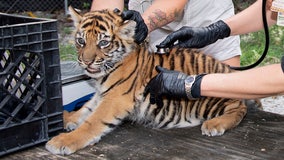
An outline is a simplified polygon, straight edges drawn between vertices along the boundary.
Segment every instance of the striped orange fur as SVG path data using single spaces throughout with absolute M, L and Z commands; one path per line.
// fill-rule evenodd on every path
M 203 73 L 231 72 L 229 67 L 212 58 L 201 53 L 197 49 L 174 48 L 167 54 L 161 55 L 148 52 L 148 42 L 137 45 L 134 41 L 133 37 L 136 23 L 133 21 L 123 21 L 121 17 L 121 12 L 117 10 L 114 11 L 104 10 L 87 13 L 81 17 L 73 8 L 69 8 L 77 30 L 75 36 L 75 40 L 78 53 L 78 60 L 81 66 L 86 69 L 86 74 L 95 79 L 96 95 L 79 110 L 69 116 L 70 113 L 65 114 L 66 124 L 65 128 L 71 132 L 61 134 L 53 138 L 46 144 L 46 148 L 51 152 L 55 154 L 70 154 L 91 144 L 97 143 L 103 135 L 107 134 L 124 120 L 128 119 L 152 128 L 161 128 L 166 129 L 195 126 L 202 124 L 201 129 L 203 134 L 210 136 L 222 135 L 225 131 L 238 125 L 246 114 L 246 107 L 242 101 L 233 99 L 211 98 L 202 98 L 198 100 L 194 100 L 163 98 L 164 106 L 160 108 L 149 103 L 149 95 L 143 98 L 143 91 L 148 81 L 157 74 L 155 66 L 159 65 L 166 68 L 183 72 L 191 75 Z

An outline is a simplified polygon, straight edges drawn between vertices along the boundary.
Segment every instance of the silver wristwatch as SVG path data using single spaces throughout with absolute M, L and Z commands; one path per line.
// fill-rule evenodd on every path
M 193 84 L 195 81 L 196 75 L 192 75 L 194 76 L 189 76 L 185 79 L 184 83 L 185 81 L 185 88 L 186 94 L 189 100 L 190 99 L 194 99 L 196 98 L 192 97 L 191 89 Z

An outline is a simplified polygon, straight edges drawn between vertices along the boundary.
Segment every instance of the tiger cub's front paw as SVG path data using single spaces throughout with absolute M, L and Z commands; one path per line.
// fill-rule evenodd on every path
M 63 133 L 53 138 L 49 141 L 46 143 L 45 148 L 49 151 L 54 154 L 67 155 L 74 153 L 78 148 L 77 143 L 71 138 L 69 138 L 68 133 Z
M 203 123 L 201 127 L 202 135 L 213 136 L 219 136 L 223 135 L 226 129 L 225 128 L 220 121 L 217 121 L 213 119 L 209 120 L 208 120 L 204 122 Z

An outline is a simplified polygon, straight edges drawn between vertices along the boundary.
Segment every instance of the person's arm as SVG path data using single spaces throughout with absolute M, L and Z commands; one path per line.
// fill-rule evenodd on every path
M 174 0 L 176 1 L 170 0 L 155 0 L 151 6 L 142 14 L 142 16 L 148 28 L 149 33 L 150 32 L 173 21 L 182 14 L 185 6 L 188 1 L 189 0 Z
M 124 11 L 122 15 L 125 20 L 133 20 L 137 22 L 137 27 L 135 35 L 135 39 L 138 44 L 142 42 L 146 37 L 148 33 L 173 21 L 183 13 L 183 10 L 187 2 L 187 0 L 168 1 L 162 0 L 155 0 L 151 6 L 144 12 L 141 20 L 139 13 L 135 11 L 131 10 L 127 11 Z M 123 11 L 124 3 L 124 1 L 118 0 L 113 1 L 111 0 L 93 0 L 92 2 L 91 11 L 103 9 L 112 9 L 117 8 Z
M 110 0 L 93 0 L 92 2 L 91 11 L 99 10 L 104 9 L 110 9 L 112 10 L 116 8 L 122 11 L 122 16 L 123 20 L 131 20 L 135 21 L 137 25 L 136 26 L 134 38 L 136 43 L 139 44 L 143 42 L 146 38 L 148 34 L 148 28 L 139 12 L 135 11 L 128 10 L 124 11 L 124 1 L 120 0 L 114 0 L 116 1 Z
M 122 0 L 93 0 L 92 3 L 91 7 L 91 11 L 99 10 L 104 9 L 114 9 L 116 8 L 122 11 L 123 11 L 124 7 L 124 1 Z
M 258 0 L 253 4 L 246 9 L 235 15 L 223 21 L 230 27 L 231 31 L 231 35 L 239 35 L 257 31 L 263 29 L 262 12 L 262 0 Z M 270 11 L 271 0 L 267 0 L 267 5 L 270 7 L 267 7 L 266 13 L 267 17 L 267 21 L 268 25 L 271 25 L 276 23 L 276 17 L 277 13 L 275 12 Z
M 178 0 L 174 1 L 162 0 L 155 0 L 151 6 L 142 14 L 144 21 L 148 28 L 148 32 L 150 32 L 173 21 L 183 13 L 183 10 L 188 0 Z M 112 9 L 117 8 L 123 11 L 124 3 L 124 1 L 118 0 L 112 1 L 114 0 L 93 0 L 92 2 L 91 11 L 109 8 Z
M 217 41 L 218 39 L 222 39 L 227 37 L 231 35 L 236 35 L 248 33 L 257 31 L 263 28 L 262 15 L 262 0 L 258 0 L 252 5 L 246 9 L 232 17 L 225 20 L 220 20 L 206 27 L 184 27 L 168 35 L 157 47 L 160 48 L 170 48 L 174 46 L 184 47 L 191 48 L 200 48 L 213 43 Z M 276 23 L 276 13 L 269 10 L 270 7 L 265 7 L 267 8 L 266 12 L 268 24 L 271 25 Z M 267 0 L 267 5 L 270 6 L 271 4 L 271 0 Z
M 209 74 L 204 76 L 201 82 L 200 93 L 201 91 L 201 96 L 215 97 L 236 98 L 248 99 L 255 98 L 260 98 L 284 93 L 284 74 L 281 68 L 280 64 L 274 64 L 243 71 L 226 74 Z
M 155 67 L 159 74 L 151 79 L 149 83 L 146 86 L 144 92 L 144 97 L 150 92 L 150 100 L 151 104 L 162 105 L 162 96 L 183 98 L 192 99 L 204 97 L 216 97 L 227 98 L 246 99 L 261 98 L 275 95 L 284 94 L 284 75 L 283 70 L 284 66 L 283 57 L 282 60 L 282 66 L 278 64 L 269 65 L 244 71 L 235 72 L 231 73 L 218 73 L 195 75 L 187 75 L 178 71 L 168 70 L 159 66 Z

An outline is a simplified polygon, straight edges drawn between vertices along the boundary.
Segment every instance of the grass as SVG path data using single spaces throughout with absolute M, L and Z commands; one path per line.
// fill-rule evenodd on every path
M 251 64 L 258 60 L 263 52 L 265 45 L 265 36 L 264 31 L 258 31 L 260 32 L 251 33 L 246 35 L 242 35 L 241 38 L 241 47 L 243 55 L 241 57 L 241 64 L 242 66 Z M 264 60 L 260 65 L 264 65 L 274 63 L 278 63 L 280 62 L 280 58 L 284 55 L 284 28 L 276 25 L 273 26 L 269 28 L 270 43 L 268 52 L 266 57 Z
M 59 44 L 60 56 L 61 61 L 76 61 L 77 59 L 76 49 L 74 45 L 70 43 L 66 44 Z

